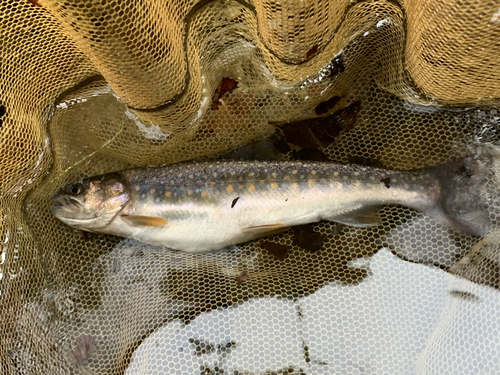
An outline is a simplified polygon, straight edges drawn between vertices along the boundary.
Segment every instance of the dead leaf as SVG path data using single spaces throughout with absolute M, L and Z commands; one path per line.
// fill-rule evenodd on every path
M 307 51 L 306 56 L 307 59 L 314 55 L 314 53 L 315 55 L 318 49 L 318 46 L 316 45 L 314 45 L 311 49 Z
M 220 99 L 227 93 L 229 93 L 236 89 L 238 85 L 237 81 L 231 78 L 225 77 L 223 77 L 217 88 L 214 93 L 213 97 L 212 106 L 212 110 L 217 110 L 219 107 L 220 103 Z
M 315 113 L 319 115 L 327 113 L 330 110 L 334 108 L 336 104 L 340 101 L 341 97 L 337 96 L 335 96 L 321 103 L 315 107 Z
M 302 248 L 311 252 L 315 252 L 319 251 L 322 247 L 324 243 L 324 239 L 321 233 L 315 232 L 310 225 L 301 225 L 299 226 L 292 227 L 293 236 L 292 240 L 294 244 Z
M 288 247 L 285 245 L 263 240 L 262 240 L 258 243 L 260 243 L 261 247 L 270 252 L 270 253 L 281 261 L 282 261 L 287 257 L 288 253 Z
M 360 108 L 360 102 L 358 101 L 348 106 L 325 117 L 317 117 L 284 124 L 282 128 L 286 141 L 290 143 L 306 149 L 318 149 L 326 147 L 335 141 L 341 131 L 347 131 L 353 128 L 357 119 L 357 114 Z

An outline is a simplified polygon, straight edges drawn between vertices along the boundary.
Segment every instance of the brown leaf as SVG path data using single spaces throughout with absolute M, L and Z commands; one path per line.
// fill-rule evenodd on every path
M 88 242 L 89 241 L 94 237 L 94 233 L 85 231 L 82 231 L 82 236 L 83 234 L 84 241 Z
M 359 101 L 348 106 L 325 117 L 319 117 L 297 121 L 285 124 L 282 128 L 286 141 L 290 143 L 306 149 L 318 149 L 326 147 L 331 144 L 342 131 L 346 131 L 352 129 L 356 122 L 357 116 L 360 106 Z
M 309 58 L 315 54 L 316 54 L 316 53 L 318 49 L 318 47 L 319 46 L 315 45 L 309 50 L 308 50 L 306 54 L 306 58 Z
M 322 114 L 327 113 L 330 109 L 334 108 L 336 104 L 340 101 L 341 97 L 337 96 L 335 96 L 321 103 L 315 107 L 315 113 L 319 115 Z
M 322 235 L 318 232 L 314 231 L 310 225 L 301 225 L 292 227 L 293 237 L 292 241 L 296 245 L 302 248 L 311 252 L 319 251 L 322 247 L 324 243 L 324 239 Z
M 287 257 L 288 253 L 288 247 L 285 245 L 263 240 L 261 240 L 260 243 L 261 247 L 270 252 L 270 253 L 281 261 L 282 261 Z
M 217 110 L 219 106 L 220 102 L 220 99 L 227 93 L 229 93 L 236 89 L 238 85 L 237 81 L 231 78 L 225 77 L 223 77 L 217 88 L 214 93 L 213 97 L 212 106 L 212 110 Z

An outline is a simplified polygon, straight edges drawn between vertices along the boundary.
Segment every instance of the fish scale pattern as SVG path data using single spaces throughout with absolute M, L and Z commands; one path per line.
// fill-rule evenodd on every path
M 406 170 L 445 162 L 498 143 L 500 82 L 499 67 L 500 10 L 494 2 L 424 0 L 312 1 L 286 0 L 142 1 L 0 0 L 0 322 L 0 374 L 265 374 L 400 373 L 417 374 L 498 373 L 499 254 L 497 229 L 478 239 L 442 226 L 426 216 L 403 207 L 382 207 L 379 227 L 354 228 L 330 222 L 298 227 L 271 237 L 217 251 L 200 254 L 188 254 L 107 235 L 87 233 L 67 227 L 50 214 L 51 196 L 63 185 L 82 178 L 135 167 L 164 165 L 193 159 L 326 160 Z M 500 211 L 496 162 L 483 191 L 495 229 Z

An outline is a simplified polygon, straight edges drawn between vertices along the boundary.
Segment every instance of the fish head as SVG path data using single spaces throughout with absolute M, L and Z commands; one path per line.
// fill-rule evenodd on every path
M 129 192 L 123 180 L 122 176 L 118 173 L 114 173 L 101 176 L 84 179 L 67 185 L 60 190 L 54 195 L 53 200 L 52 213 L 60 220 L 71 227 L 88 230 L 97 230 L 108 225 L 115 217 L 128 204 L 130 197 Z

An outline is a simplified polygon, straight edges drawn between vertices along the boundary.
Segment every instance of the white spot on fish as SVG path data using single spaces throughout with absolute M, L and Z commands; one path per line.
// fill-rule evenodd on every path
M 357 172 L 353 172 L 354 177 L 355 176 L 359 176 L 360 174 L 360 173 L 356 171 Z
M 141 197 L 142 198 L 144 199 L 146 196 L 145 194 L 142 194 Z
M 338 177 L 339 176 L 339 172 L 334 172 L 333 175 L 334 177 Z
M 316 175 L 318 173 L 316 172 L 318 171 L 315 170 L 311 171 L 312 176 L 313 175 Z
M 294 170 L 293 169 L 292 174 L 297 174 L 298 172 L 298 170 Z

